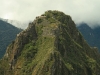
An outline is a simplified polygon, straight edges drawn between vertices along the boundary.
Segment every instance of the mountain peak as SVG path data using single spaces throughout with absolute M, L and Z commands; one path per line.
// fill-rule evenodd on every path
M 79 75 L 77 74 L 84 75 L 92 75 L 98 73 L 99 75 L 100 71 L 99 72 L 100 68 L 99 65 L 100 60 L 96 59 L 100 57 L 99 52 L 98 54 L 97 49 L 90 47 L 89 46 L 84 39 L 81 34 L 77 29 L 74 23 L 69 15 L 66 15 L 62 12 L 57 11 L 53 11 L 49 10 L 51 11 L 46 11 L 44 15 L 43 13 L 41 16 L 36 17 L 36 18 L 31 24 L 30 22 L 28 28 L 20 33 L 19 33 L 14 42 L 12 42 L 10 46 L 8 46 L 5 56 L 3 58 L 0 63 L 4 66 L 1 66 L 0 68 L 0 73 L 6 75 L 47 75 Z M 3 69 L 2 71 L 1 69 L 2 67 Z M 8 67 L 5 67 L 6 66 Z

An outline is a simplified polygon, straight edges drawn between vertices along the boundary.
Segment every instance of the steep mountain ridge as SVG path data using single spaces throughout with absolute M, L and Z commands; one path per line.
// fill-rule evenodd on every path
M 0 20 L 0 58 L 3 56 L 5 52 L 7 47 L 15 38 L 18 33 L 22 31 L 22 29 L 20 29 L 2 20 Z
M 40 16 L 39 16 L 31 23 L 30 23 L 28 28 L 22 32 L 18 34 L 14 42 L 13 41 L 9 47 L 8 47 L 5 55 L 1 61 L 0 62 L 0 74 L 5 75 L 99 75 L 100 73 L 100 59 L 98 59 L 100 56 L 97 49 L 95 48 L 89 47 L 89 46 L 84 39 L 78 30 L 75 26 L 75 23 L 74 23 L 69 15 L 65 15 L 63 12 L 55 11 L 48 11 L 46 12 Z

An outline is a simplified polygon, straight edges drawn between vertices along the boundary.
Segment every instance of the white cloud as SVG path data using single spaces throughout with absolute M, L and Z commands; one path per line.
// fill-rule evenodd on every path
M 45 11 L 50 10 L 58 10 L 62 11 L 66 14 L 70 15 L 72 18 L 76 23 L 85 22 L 89 24 L 91 26 L 93 26 L 97 24 L 98 25 L 100 25 L 100 14 L 99 16 L 100 11 L 99 10 L 100 6 L 99 2 L 100 4 L 100 0 L 8 0 L 10 1 L 4 0 L 0 0 L 0 17 L 3 18 L 7 18 L 20 21 L 25 22 L 31 21 L 34 20 L 35 17 L 40 15 L 44 13 Z

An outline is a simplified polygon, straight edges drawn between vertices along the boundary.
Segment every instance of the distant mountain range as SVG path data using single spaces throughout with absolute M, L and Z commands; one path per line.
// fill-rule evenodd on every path
M 23 30 L 16 27 L 15 26 L 10 24 L 11 23 L 7 23 L 6 21 L 0 19 L 0 59 L 4 54 L 5 52 L 7 47 L 15 38 L 18 33 L 22 31 Z
M 26 29 L 27 27 L 27 23 L 25 23 L 15 20 L 4 19 L 0 18 L 0 20 L 4 21 L 14 26 L 22 29 Z
M 100 26 L 97 27 L 93 29 L 90 27 L 89 26 L 89 25 L 85 23 L 82 23 L 78 26 L 77 27 L 82 34 L 83 36 L 90 46 L 94 47 L 98 47 L 98 48 L 100 52 Z

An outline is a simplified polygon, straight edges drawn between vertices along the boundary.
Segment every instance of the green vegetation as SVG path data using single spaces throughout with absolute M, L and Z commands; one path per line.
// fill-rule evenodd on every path
M 44 20 L 40 18 L 39 18 L 37 22 L 38 23 L 40 23 Z
M 41 26 L 37 26 L 36 29 L 37 34 L 40 35 L 42 34 L 43 30 L 42 31 L 43 25 L 39 25 Z
M 19 29 L 8 23 L 1 20 L 0 21 L 0 58 L 3 57 L 4 54 L 8 45 L 13 41 L 18 33 L 22 31 L 22 29 Z
M 47 11 L 46 13 L 36 19 L 30 26 L 27 30 L 21 33 L 20 37 L 16 38 L 15 42 L 14 42 L 9 46 L 7 50 L 6 55 L 8 54 L 8 56 L 6 56 L 2 59 L 0 63 L 5 65 L 6 66 L 0 65 L 0 73 L 2 73 L 4 75 L 8 75 L 6 74 L 13 75 L 96 75 L 100 73 L 100 63 L 99 65 L 100 59 L 98 59 L 100 56 L 100 54 L 95 50 L 90 47 L 89 46 L 84 39 L 80 33 L 76 28 L 74 23 L 71 19 L 70 16 L 66 15 L 62 12 L 56 11 Z M 12 63 L 9 66 L 8 64 L 7 66 L 8 62 Z M 6 70 L 9 69 L 9 71 L 8 73 L 8 71 Z M 31 38 L 29 37 L 30 35 L 31 37 Z M 11 72 L 13 73 L 9 73 L 9 72 Z M 15 57 L 16 55 L 16 59 Z M 2 71 L 1 69 L 2 67 Z
M 37 51 L 37 46 L 36 48 L 35 43 L 29 43 L 27 44 L 26 44 L 23 50 L 22 55 L 23 56 L 26 58 L 24 59 L 31 60 L 31 57 L 32 59 Z
M 83 23 L 81 24 L 77 27 L 82 34 L 83 36 L 90 46 L 95 47 L 97 47 L 99 50 L 100 52 L 100 38 L 99 40 L 100 36 L 100 32 L 99 34 L 100 30 L 100 27 L 99 26 L 93 29 L 92 28 L 87 25 L 89 24 Z

